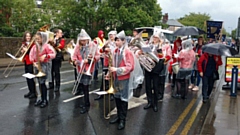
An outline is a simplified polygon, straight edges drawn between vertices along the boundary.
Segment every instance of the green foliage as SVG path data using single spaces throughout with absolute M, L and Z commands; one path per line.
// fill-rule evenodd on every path
M 34 0 L 8 0 L 6 1 L 0 1 L 0 6 L 5 5 L 5 7 L 9 7 L 11 14 L 11 10 L 13 11 L 10 20 L 13 28 L 1 25 L 1 31 L 0 35 L 11 36 L 16 36 L 21 35 L 24 31 L 28 30 L 34 33 L 42 26 L 46 24 L 51 24 L 51 30 L 58 28 L 62 29 L 65 37 L 76 38 L 78 34 L 82 28 L 86 30 L 89 34 L 93 38 L 97 36 L 98 30 L 103 30 L 107 33 L 109 31 L 114 29 L 118 31 L 125 30 L 127 34 L 131 34 L 133 29 L 137 27 L 148 26 L 160 25 L 160 21 L 162 16 L 160 5 L 157 4 L 157 0 L 102 0 L 102 2 L 95 2 L 92 0 L 80 0 L 77 3 L 76 0 L 43 0 L 41 8 L 37 8 Z M 0 24 L 5 24 L 4 15 L 0 14 L 1 19 Z
M 211 18 L 209 14 L 203 13 L 190 13 L 189 15 L 185 15 L 185 16 L 177 20 L 181 23 L 186 26 L 194 26 L 204 30 L 206 30 L 206 25 L 205 25 L 206 23 L 205 22 Z
M 236 36 L 237 28 L 235 28 L 235 29 L 231 31 L 231 37 L 235 39 L 236 41 L 236 38 L 237 34 Z

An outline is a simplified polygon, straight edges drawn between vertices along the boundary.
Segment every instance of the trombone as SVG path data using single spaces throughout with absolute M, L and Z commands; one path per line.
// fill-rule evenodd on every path
M 6 69 L 6 68 L 3 73 L 4 77 L 6 77 L 7 78 L 10 74 L 12 72 L 13 69 L 15 67 L 18 61 L 16 61 L 13 63 L 14 59 L 11 60 Z M 22 46 L 19 49 L 14 56 L 17 57 L 19 54 L 21 50 L 23 48 Z M 10 67 L 10 70 L 9 70 Z M 12 65 L 12 64 L 14 64 Z M 18 43 L 19 44 L 19 43 Z
M 93 63 L 94 62 L 94 58 L 96 53 L 95 53 L 97 49 L 97 46 L 96 45 L 92 46 L 94 47 L 93 51 L 91 51 L 91 54 L 93 54 L 91 60 L 91 62 L 89 66 L 87 71 L 85 72 L 83 72 L 86 66 L 85 62 L 84 64 L 83 62 L 82 66 L 80 65 L 81 68 L 79 73 L 78 74 L 77 79 L 74 85 L 72 92 L 73 95 L 75 95 L 77 91 L 77 89 L 81 80 L 83 74 L 87 75 L 88 76 L 92 76 L 90 71 Z M 89 53 L 87 59 L 91 59 L 89 57 Z
M 108 93 L 109 97 L 109 101 L 108 105 L 109 111 L 109 113 L 106 117 L 106 100 L 105 102 L 106 97 L 104 94 L 104 117 L 105 119 L 109 119 L 111 114 L 110 115 L 111 111 L 110 109 L 111 105 L 110 96 L 111 94 L 115 94 L 117 92 L 115 88 L 114 90 L 113 83 L 113 73 L 109 73 L 110 80 L 109 81 L 109 86 L 110 86 L 108 90 L 106 92 Z M 108 53 L 109 63 L 109 68 L 112 67 L 112 53 L 110 52 Z M 104 88 L 105 90 L 105 84 L 103 84 Z M 104 80 L 103 83 L 105 82 Z

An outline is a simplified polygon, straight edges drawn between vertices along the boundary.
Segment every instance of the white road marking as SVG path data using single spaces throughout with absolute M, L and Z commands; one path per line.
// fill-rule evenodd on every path
M 83 97 L 85 95 L 79 95 L 74 97 L 73 97 L 69 99 L 63 100 L 64 103 L 66 103 L 79 98 Z M 88 93 L 91 94 L 95 92 L 101 90 L 99 88 L 95 90 L 94 90 Z

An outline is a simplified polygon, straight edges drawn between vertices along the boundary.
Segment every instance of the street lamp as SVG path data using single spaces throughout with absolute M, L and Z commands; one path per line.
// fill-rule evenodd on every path
M 44 0 L 36 0 L 37 8 L 41 8 L 42 4 L 42 1 Z

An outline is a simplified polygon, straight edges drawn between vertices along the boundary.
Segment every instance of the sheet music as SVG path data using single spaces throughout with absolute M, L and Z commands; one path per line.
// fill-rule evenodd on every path
M 33 79 L 31 78 L 37 77 L 33 74 L 29 73 L 26 73 L 21 76 L 25 77 L 29 79 Z
M 16 60 L 17 58 L 11 54 L 9 53 L 5 53 L 13 59 Z
M 142 46 L 142 50 L 144 53 L 151 52 L 152 52 L 151 48 L 148 46 L 144 46 L 143 48 Z
M 98 95 L 102 95 L 109 94 L 105 91 L 99 91 L 97 92 L 93 92 L 96 93 Z

